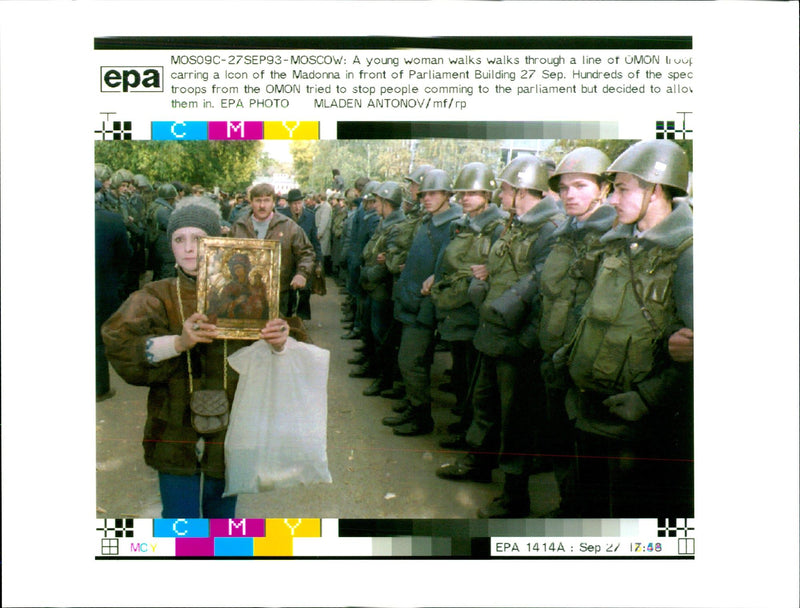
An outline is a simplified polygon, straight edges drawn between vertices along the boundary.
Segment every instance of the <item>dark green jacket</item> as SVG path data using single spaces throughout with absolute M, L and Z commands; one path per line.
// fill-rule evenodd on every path
M 600 239 L 606 248 L 592 291 L 583 309 L 582 317 L 569 350 L 568 364 L 571 378 L 584 395 L 584 402 L 578 417 L 578 428 L 601 434 L 624 437 L 640 436 L 648 429 L 674 425 L 676 419 L 686 419 L 691 405 L 691 364 L 674 363 L 668 355 L 667 344 L 668 337 L 681 327 L 693 328 L 693 220 L 691 211 L 686 204 L 678 204 L 666 218 L 638 238 L 634 237 L 632 225 L 618 225 Z M 604 396 L 636 391 L 649 410 L 647 420 L 633 424 L 610 417 L 606 407 L 600 404 Z M 595 394 L 594 400 L 585 396 Z
M 505 356 L 518 357 L 530 349 L 523 337 L 537 330 L 531 320 L 537 317 L 528 312 L 532 303 L 538 299 L 536 289 L 530 290 L 521 302 L 521 308 L 516 305 L 519 297 L 513 289 L 516 283 L 531 273 L 536 277 L 540 273 L 553 241 L 552 235 L 556 227 L 565 218 L 553 199 L 544 199 L 520 218 L 515 218 L 502 236 L 493 245 L 488 258 L 488 281 L 473 281 L 470 287 L 470 293 L 474 303 L 480 307 L 480 323 L 474 338 L 474 345 L 480 352 L 493 357 Z M 507 301 L 513 304 L 514 314 L 508 314 Z M 524 311 L 516 315 L 517 310 Z
M 451 224 L 451 237 L 449 243 L 441 252 L 436 266 L 435 281 L 431 293 L 436 309 L 439 333 L 445 341 L 472 341 L 479 322 L 479 313 L 469 298 L 468 290 L 473 277 L 471 266 L 485 264 L 491 247 L 501 234 L 508 219 L 508 214 L 494 205 L 489 205 L 485 211 L 473 218 L 465 215 Z

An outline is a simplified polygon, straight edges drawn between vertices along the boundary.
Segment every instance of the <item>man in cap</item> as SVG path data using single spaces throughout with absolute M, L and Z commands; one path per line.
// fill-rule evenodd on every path
M 278 208 L 278 212 L 288 216 L 303 229 L 313 248 L 315 256 L 315 265 L 321 263 L 322 253 L 317 234 L 314 212 L 305 205 L 302 193 L 299 189 L 291 189 L 287 195 L 288 208 Z M 290 293 L 289 315 L 296 315 L 303 319 L 307 320 L 311 318 L 310 298 L 311 294 L 310 284 Z
M 249 197 L 251 209 L 236 220 L 232 225 L 229 236 L 235 238 L 256 238 L 281 241 L 280 296 L 280 314 L 285 317 L 291 316 L 289 310 L 291 292 L 304 288 L 311 276 L 315 259 L 314 248 L 302 228 L 285 215 L 274 211 L 275 204 L 274 200 L 275 192 L 273 186 L 267 183 L 260 183 L 250 188 Z

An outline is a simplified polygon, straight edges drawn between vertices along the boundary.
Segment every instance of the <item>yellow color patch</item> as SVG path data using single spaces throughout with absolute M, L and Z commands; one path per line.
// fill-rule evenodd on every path
M 293 556 L 293 541 L 291 537 L 259 537 L 253 539 L 253 556 Z
M 307 537 L 317 538 L 321 536 L 321 519 L 278 518 L 278 519 L 265 519 L 265 536 L 267 539 L 274 538 L 284 538 Z
M 319 139 L 319 122 L 311 121 L 264 121 L 263 140 L 284 140 L 288 139 L 305 140 L 315 140 Z

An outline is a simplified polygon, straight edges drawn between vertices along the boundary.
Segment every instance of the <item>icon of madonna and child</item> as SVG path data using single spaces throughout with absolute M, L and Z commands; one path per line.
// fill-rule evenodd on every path
M 223 260 L 221 270 L 213 276 L 209 284 L 207 315 L 211 323 L 225 325 L 224 320 L 267 320 L 269 316 L 269 307 L 267 299 L 267 279 L 261 269 L 254 265 L 247 253 L 236 252 Z

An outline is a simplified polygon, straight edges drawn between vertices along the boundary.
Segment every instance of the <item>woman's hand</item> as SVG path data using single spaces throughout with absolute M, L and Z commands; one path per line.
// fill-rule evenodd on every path
M 269 343 L 277 351 L 282 351 L 289 335 L 289 324 L 284 320 L 279 318 L 270 320 L 260 332 L 260 337 Z
M 181 335 L 176 337 L 175 344 L 175 348 L 177 352 L 183 352 L 192 348 L 198 343 L 211 343 L 217 336 L 217 329 L 215 325 L 208 323 L 208 318 L 199 312 L 195 312 L 184 322 Z
M 290 283 L 290 288 L 295 289 L 303 289 L 307 283 L 306 279 L 303 275 L 298 273 L 292 279 Z

